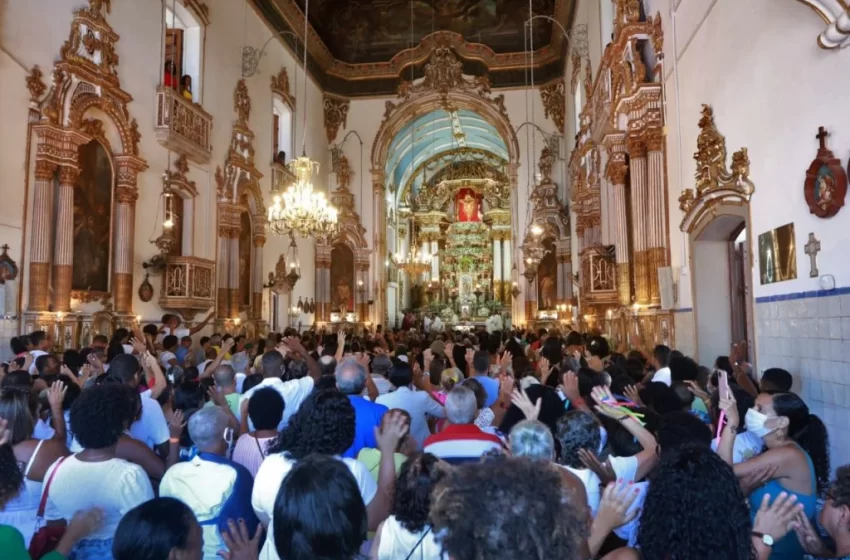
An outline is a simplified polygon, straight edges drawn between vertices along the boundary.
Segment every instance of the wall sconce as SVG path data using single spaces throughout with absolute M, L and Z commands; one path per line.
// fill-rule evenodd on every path
M 238 317 L 233 320 L 234 324 L 238 326 L 241 322 L 241 319 Z
M 137 315 L 136 317 L 136 321 L 137 325 L 141 325 L 142 321 L 142 317 L 141 315 Z

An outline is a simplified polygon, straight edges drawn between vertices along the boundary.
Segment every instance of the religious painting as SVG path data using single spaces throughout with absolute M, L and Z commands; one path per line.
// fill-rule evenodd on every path
M 249 307 L 251 303 L 252 285 L 251 287 L 252 255 L 253 246 L 252 239 L 252 228 L 251 219 L 247 211 L 243 211 L 240 215 L 240 222 L 239 249 L 238 253 L 239 261 L 239 297 L 240 307 Z
M 74 222 L 73 245 L 72 290 L 104 292 L 109 292 L 113 180 L 113 172 L 111 160 L 104 147 L 100 142 L 94 140 L 80 147 L 79 154 L 80 173 L 74 188 L 74 203 L 73 216 Z
M 764 233 L 758 236 L 760 281 L 761 285 L 790 280 L 797 278 L 795 231 L 794 224 L 790 223 Z
M 840 162 L 826 146 L 826 139 L 828 135 L 824 127 L 820 127 L 816 137 L 819 141 L 819 147 L 817 155 L 806 172 L 806 179 L 804 187 L 805 198 L 811 213 L 822 218 L 828 218 L 834 216 L 844 204 L 848 184 L 847 175 Z
M 545 255 L 538 266 L 537 276 L 538 280 L 538 305 L 540 310 L 552 310 L 556 309 L 557 301 L 557 264 L 556 260 L 554 242 L 552 238 L 548 238 L 542 242 L 546 251 Z
M 312 0 L 310 4 L 310 22 L 334 57 L 344 62 L 354 64 L 390 61 L 397 53 L 410 47 L 411 40 L 417 44 L 434 29 L 450 31 L 461 35 L 469 42 L 484 44 L 497 53 L 526 51 L 524 22 L 528 19 L 529 2 L 524 0 L 385 0 L 376 3 L 372 0 Z M 544 18 L 537 18 L 530 28 L 535 49 L 550 43 L 553 25 Z M 532 11 L 538 15 L 554 16 L 555 0 L 533 0 Z M 305 10 L 305 0 L 296 0 L 300 10 Z
M 481 202 L 480 196 L 471 189 L 467 188 L 458 189 L 455 199 L 456 216 L 457 222 L 478 222 L 482 221 Z
M 332 311 L 338 311 L 343 315 L 354 310 L 354 255 L 352 251 L 347 245 L 341 243 L 333 246 L 331 252 L 331 262 L 330 273 L 331 291 Z

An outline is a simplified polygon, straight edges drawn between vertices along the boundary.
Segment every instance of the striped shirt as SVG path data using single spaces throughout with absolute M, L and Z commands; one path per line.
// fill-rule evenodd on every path
M 429 436 L 424 443 L 424 451 L 453 464 L 478 461 L 482 455 L 492 450 L 502 448 L 502 441 L 495 435 L 483 431 L 477 426 L 473 424 L 463 424 L 459 425 L 449 425 L 442 432 Z

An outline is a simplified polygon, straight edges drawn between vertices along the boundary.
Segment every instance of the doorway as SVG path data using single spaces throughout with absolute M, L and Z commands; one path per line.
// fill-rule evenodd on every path
M 690 235 L 696 348 L 697 358 L 701 364 L 710 366 L 718 356 L 729 356 L 731 345 L 746 340 L 751 350 L 753 345 L 752 259 L 750 252 L 750 236 L 746 208 L 734 207 L 723 213 L 719 212 L 701 228 Z

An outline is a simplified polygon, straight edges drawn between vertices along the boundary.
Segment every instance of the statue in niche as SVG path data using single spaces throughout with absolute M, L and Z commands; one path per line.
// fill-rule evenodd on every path
M 333 245 L 331 252 L 331 261 L 330 278 L 332 290 L 332 305 L 334 310 L 338 310 L 343 315 L 347 312 L 354 310 L 354 303 L 352 283 L 354 276 L 354 256 L 352 251 L 347 245 L 341 244 Z
M 551 238 L 547 238 L 543 244 L 547 251 L 543 258 L 538 266 L 538 300 L 541 310 L 551 310 L 555 309 L 557 296 L 556 284 L 557 278 L 557 265 L 555 255 L 554 244 Z
M 105 148 L 96 139 L 80 147 L 79 152 L 80 173 L 74 187 L 74 200 L 73 217 L 74 223 L 73 246 L 72 289 L 109 292 L 109 262 L 113 175 L 111 162 Z

